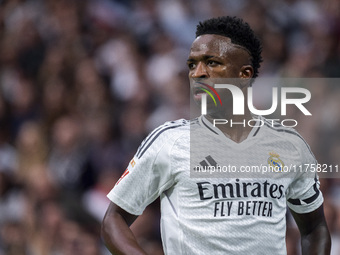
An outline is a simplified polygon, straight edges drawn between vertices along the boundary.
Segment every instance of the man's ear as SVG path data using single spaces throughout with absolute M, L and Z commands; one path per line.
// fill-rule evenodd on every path
M 242 88 L 244 87 L 248 87 L 251 82 L 252 76 L 253 78 L 254 71 L 253 67 L 250 65 L 245 65 L 243 66 L 242 66 L 239 73 L 240 83 Z
M 239 77 L 242 79 L 251 79 L 253 77 L 254 71 L 253 67 L 250 65 L 246 65 L 242 66 L 240 70 Z

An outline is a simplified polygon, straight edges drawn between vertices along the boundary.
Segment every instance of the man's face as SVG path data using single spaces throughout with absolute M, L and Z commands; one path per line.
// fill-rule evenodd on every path
M 189 78 L 192 84 L 192 93 L 196 102 L 200 103 L 201 97 L 203 90 L 197 89 L 201 86 L 195 82 L 197 81 L 213 86 L 214 81 L 223 78 L 235 78 L 234 82 L 238 79 L 250 79 L 253 74 L 253 69 L 251 66 L 251 57 L 247 50 L 241 46 L 232 43 L 231 39 L 220 35 L 206 34 L 196 38 L 192 45 L 187 62 L 189 70 Z M 221 97 L 222 101 L 229 101 L 230 95 L 225 89 L 216 90 Z M 242 84 L 236 84 L 235 82 L 232 84 L 239 86 L 243 89 Z M 208 99 L 208 105 L 212 103 Z

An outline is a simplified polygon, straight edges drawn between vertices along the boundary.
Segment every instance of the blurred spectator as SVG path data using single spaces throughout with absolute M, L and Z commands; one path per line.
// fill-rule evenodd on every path
M 32 230 L 32 234 L 29 238 L 31 252 L 38 255 L 51 254 L 58 254 L 60 248 L 61 230 L 61 224 L 65 221 L 65 217 L 60 205 L 56 199 L 52 198 L 36 204 L 33 217 L 34 217 L 34 224 Z
M 28 235 L 25 235 L 25 227 L 21 222 L 13 221 L 15 222 L 9 221 L 7 221 L 0 230 L 0 241 L 1 239 L 0 253 L 2 253 L 8 255 L 26 255 L 28 250 L 27 239 Z
M 42 89 L 42 121 L 43 121 L 42 125 L 45 133 L 50 137 L 51 133 L 50 132 L 56 120 L 60 117 L 68 113 L 69 110 L 72 109 L 72 98 L 68 91 L 69 91 L 66 84 L 63 79 L 58 77 L 54 77 L 56 78 L 51 78 L 47 80 Z
M 24 211 L 24 206 L 25 202 L 24 197 L 20 190 L 15 183 L 13 178 L 13 174 L 8 172 L 4 170 L 0 170 L 0 213 L 1 211 L 0 218 L 0 227 L 8 222 L 14 222 L 19 221 L 23 219 Z
M 95 186 L 86 191 L 83 196 L 83 204 L 85 209 L 99 222 L 101 222 L 103 218 L 107 208 L 110 203 L 106 196 L 112 188 L 112 182 L 117 182 L 120 177 L 121 173 L 117 170 L 113 171 L 104 171 L 100 172 L 96 182 Z
M 92 183 L 92 178 L 91 174 L 86 167 L 88 151 L 86 147 L 86 142 L 82 136 L 81 127 L 79 123 L 73 116 L 66 115 L 59 118 L 54 124 L 52 132 L 51 150 L 49 154 L 48 165 L 48 169 L 55 184 L 63 190 L 63 192 L 72 192 L 76 193 L 89 187 Z
M 22 125 L 16 138 L 16 145 L 18 156 L 18 171 L 17 176 L 20 181 L 24 181 L 30 173 L 30 170 L 36 166 L 45 163 L 47 159 L 48 153 L 48 145 L 42 129 L 40 125 L 36 122 L 31 121 L 27 121 Z

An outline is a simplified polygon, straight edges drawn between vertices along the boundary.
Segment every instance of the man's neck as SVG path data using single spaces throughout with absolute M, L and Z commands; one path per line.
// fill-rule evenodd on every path
M 245 140 L 248 136 L 252 129 L 253 128 L 248 125 L 248 121 L 252 119 L 252 115 L 249 111 L 242 115 L 234 115 L 226 113 L 222 114 L 224 115 L 218 114 L 208 114 L 205 116 L 207 120 L 211 122 L 212 123 L 214 123 L 214 119 L 224 119 L 228 121 L 228 123 L 226 124 L 216 124 L 215 122 L 215 126 L 222 131 L 225 136 L 237 143 L 240 143 Z

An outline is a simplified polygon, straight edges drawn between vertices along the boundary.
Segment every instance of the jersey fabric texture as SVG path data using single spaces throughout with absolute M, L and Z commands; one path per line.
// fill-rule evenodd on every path
M 286 230 L 286 206 L 298 213 L 308 213 L 318 208 L 324 202 L 315 173 L 305 170 L 301 171 L 277 172 L 270 176 L 229 176 L 227 172 L 217 177 L 211 174 L 193 175 L 196 170 L 201 170 L 210 165 L 226 166 L 231 165 L 239 170 L 242 166 L 263 165 L 273 165 L 281 168 L 285 166 L 294 165 L 303 167 L 307 164 L 317 164 L 309 147 L 295 130 L 272 123 L 261 117 L 256 118 L 262 124 L 253 128 L 247 139 L 240 143 L 236 143 L 229 139 L 206 119 L 202 116 L 192 121 L 180 120 L 166 123 L 153 131 L 142 143 L 122 176 L 107 196 L 110 200 L 131 214 L 140 215 L 148 205 L 160 196 L 161 201 L 161 232 L 164 252 L 169 255 L 176 254 L 286 254 L 285 238 Z

